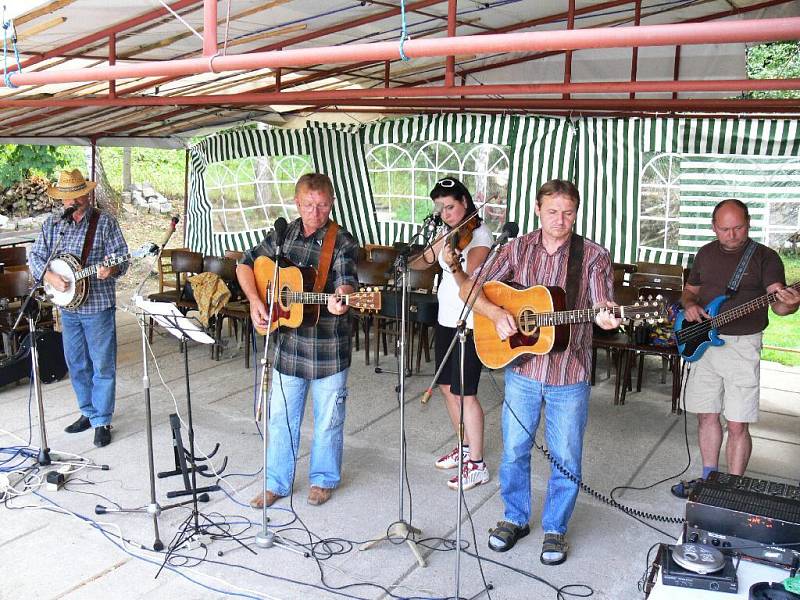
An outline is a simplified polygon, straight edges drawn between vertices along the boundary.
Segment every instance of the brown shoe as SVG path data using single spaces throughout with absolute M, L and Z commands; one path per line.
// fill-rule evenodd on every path
M 250 506 L 257 509 L 262 509 L 266 505 L 267 507 L 271 506 L 278 500 L 284 497 L 277 494 L 269 490 L 264 493 L 260 493 L 250 500 Z
M 328 501 L 331 497 L 333 490 L 332 488 L 323 488 L 316 486 L 311 486 L 307 499 L 307 503 L 311 505 L 318 506 L 323 504 Z

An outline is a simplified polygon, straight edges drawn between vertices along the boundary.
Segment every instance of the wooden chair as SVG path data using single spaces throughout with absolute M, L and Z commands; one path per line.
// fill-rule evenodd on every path
M 679 277 L 683 277 L 683 266 L 681 265 L 663 264 L 650 262 L 638 261 L 635 265 L 636 269 L 635 273 L 644 273 Z
M 365 248 L 369 261 L 376 263 L 382 263 L 389 267 L 395 260 L 399 253 L 399 251 L 395 248 L 390 246 L 370 245 L 366 245 Z
M 188 275 L 200 273 L 203 269 L 203 257 L 201 253 L 183 249 L 173 249 L 168 256 L 169 266 L 159 264 L 160 281 L 159 285 L 160 291 L 149 295 L 147 300 L 163 302 L 172 302 L 185 314 L 192 310 L 197 310 L 197 303 L 184 295 Z M 149 337 L 152 344 L 153 326 L 152 317 L 149 321 Z
M 614 282 L 615 285 L 623 285 L 629 283 L 631 274 L 636 272 L 637 268 L 636 264 L 626 263 L 612 263 Z
M 15 246 L 11 247 L 4 247 L 0 248 L 0 261 L 6 268 L 13 267 L 18 267 L 27 265 L 27 252 L 25 246 Z
M 366 287 L 384 289 L 388 283 L 388 278 L 386 274 L 387 266 L 383 263 L 377 263 L 367 260 L 359 260 L 357 263 L 357 272 L 359 284 L 362 288 Z M 365 364 L 370 365 L 370 333 L 376 319 L 375 315 L 367 313 L 362 314 L 358 313 L 354 313 L 355 319 L 355 333 L 356 351 L 360 349 L 359 329 L 363 327 L 365 342 Z
M 246 311 L 241 310 L 242 306 L 236 305 L 230 310 L 225 310 L 229 304 L 241 301 L 241 294 L 236 276 L 236 261 L 231 257 L 206 256 L 203 260 L 203 271 L 217 274 L 231 291 L 231 297 L 228 303 L 220 311 L 214 320 L 214 332 L 215 342 L 212 347 L 212 359 L 220 360 L 222 345 L 222 328 L 225 318 L 229 319 L 229 326 L 232 325 L 238 340 L 238 325 L 242 325 L 242 339 L 246 346 L 246 353 L 248 353 L 250 337 L 249 332 L 250 325 L 249 306 Z M 249 363 L 249 353 L 246 361 Z
M 679 291 L 683 289 L 683 278 L 682 274 L 678 276 L 653 273 L 644 273 L 638 271 L 631 275 L 630 285 L 639 288 L 655 288 L 669 290 L 677 290 Z
M 629 332 L 625 324 L 616 330 L 609 331 L 593 325 L 592 350 L 591 384 L 596 385 L 596 370 L 598 350 L 605 350 L 606 356 L 606 378 L 611 378 L 612 367 L 615 375 L 614 405 L 618 404 L 620 396 L 620 387 L 625 380 L 622 376 L 624 371 L 623 363 L 627 356 L 627 348 L 629 344 Z M 637 288 L 619 283 L 615 283 L 614 290 L 614 301 L 621 305 L 630 305 L 635 303 L 640 295 Z
M 12 329 L 21 307 L 21 300 L 28 295 L 31 283 L 29 273 L 25 271 L 7 271 L 0 274 L 0 296 L 3 300 L 4 307 L 0 312 L 0 332 L 2 336 L 3 348 L 8 356 L 16 353 L 18 346 L 18 338 L 28 331 L 27 320 L 22 320 L 16 329 Z
M 244 252 L 232 250 L 226 250 L 224 253 L 224 257 L 233 259 L 237 264 L 242 260 L 244 256 Z

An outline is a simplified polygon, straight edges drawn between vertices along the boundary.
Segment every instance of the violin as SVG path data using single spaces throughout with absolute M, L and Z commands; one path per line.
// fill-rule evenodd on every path
M 477 214 L 474 214 L 467 220 L 463 222 L 450 233 L 449 244 L 451 249 L 455 252 L 457 250 L 462 251 L 472 242 L 473 233 L 480 225 Z

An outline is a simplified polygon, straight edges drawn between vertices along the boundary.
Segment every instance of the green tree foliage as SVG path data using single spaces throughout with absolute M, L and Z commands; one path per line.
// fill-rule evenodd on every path
M 33 175 L 42 175 L 50 178 L 56 170 L 65 165 L 65 159 L 62 153 L 54 146 L 16 145 L 0 145 L 0 188 L 6 188 Z
M 784 79 L 800 77 L 800 42 L 794 41 L 792 42 L 778 42 L 762 44 L 750 47 L 747 51 L 747 65 L 748 79 Z M 751 91 L 744 95 L 749 98 L 800 98 L 800 90 L 777 90 L 773 91 Z

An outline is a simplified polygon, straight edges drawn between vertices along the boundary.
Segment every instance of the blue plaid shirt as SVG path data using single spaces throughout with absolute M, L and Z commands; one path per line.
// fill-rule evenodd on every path
M 279 340 L 276 369 L 286 375 L 312 380 L 331 376 L 349 367 L 351 363 L 351 315 L 349 311 L 339 316 L 329 313 L 326 306 L 321 306 L 319 319 L 316 325 L 309 327 L 299 327 L 295 329 L 282 328 Z M 331 265 L 324 291 L 331 294 L 338 287 L 348 285 L 358 289 L 356 262 L 358 245 L 348 232 L 341 228 L 337 232 Z M 317 268 L 323 242 L 329 223 L 306 238 L 303 233 L 302 221 L 298 217 L 287 229 L 282 255 L 297 266 Z M 274 230 L 259 244 L 245 253 L 243 263 L 252 267 L 257 256 L 273 257 L 275 253 Z
M 73 221 L 65 222 L 55 215 L 51 216 L 43 223 L 41 233 L 31 249 L 29 260 L 29 264 L 32 275 L 37 280 L 41 277 L 46 263 L 62 231 L 64 236 L 58 250 L 59 254 L 70 253 L 80 260 L 91 214 L 93 208 L 86 211 L 79 223 Z M 116 219 L 108 213 L 101 211 L 92 247 L 85 266 L 101 263 L 106 256 L 118 256 L 128 253 L 128 247 Z M 88 278 L 89 290 L 86 301 L 75 310 L 69 311 L 81 314 L 92 314 L 100 312 L 116 305 L 115 288 L 116 279 L 127 271 L 128 262 L 117 266 L 118 272 L 105 280 L 98 280 L 95 274 Z

